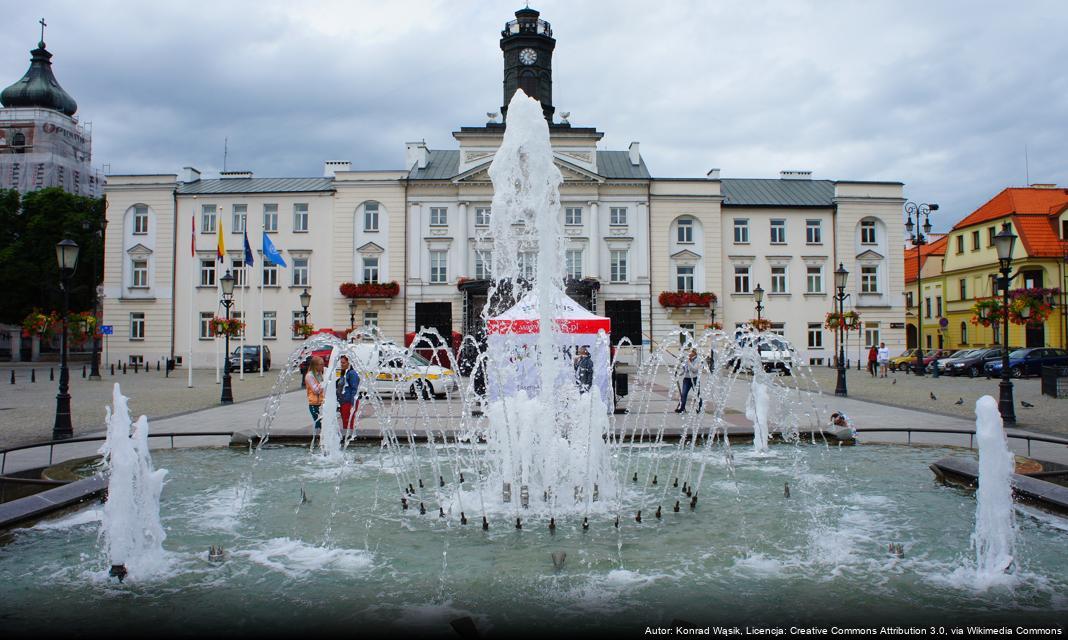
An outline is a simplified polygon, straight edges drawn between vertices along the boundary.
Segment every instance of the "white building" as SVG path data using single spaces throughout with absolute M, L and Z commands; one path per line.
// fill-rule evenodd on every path
M 109 176 L 105 323 L 116 326 L 109 348 L 121 357 L 151 361 L 192 351 L 196 367 L 215 363 L 217 345 L 206 333 L 207 320 L 221 313 L 217 283 L 221 269 L 241 270 L 244 257 L 242 228 L 247 229 L 256 264 L 237 293 L 235 311 L 247 320 L 246 341 L 276 345 L 276 362 L 298 342 L 289 328 L 302 311 L 298 297 L 305 287 L 311 294 L 310 321 L 318 327 L 349 328 L 373 323 L 394 340 L 423 327 L 466 333 L 479 332 L 478 314 L 485 302 L 493 246 L 486 234 L 493 192 L 487 171 L 506 128 L 493 113 L 488 123 L 454 131 L 457 149 L 431 150 L 422 142 L 406 143 L 404 171 L 350 171 L 348 163 L 327 162 L 322 178 L 257 178 L 241 171 L 206 180 L 189 168 L 184 176 Z M 753 291 L 759 283 L 766 293 L 763 314 L 816 364 L 833 355 L 833 336 L 821 326 L 832 308 L 833 272 L 840 262 L 850 271 L 848 307 L 860 310 L 868 340 L 885 340 L 892 350 L 904 346 L 901 207 L 902 184 L 814 180 L 808 172 L 783 172 L 779 179 L 721 179 L 717 169 L 700 178 L 652 178 L 635 142 L 625 151 L 598 148 L 603 134 L 593 128 L 571 126 L 552 104 L 551 59 L 555 45 L 550 25 L 533 10 L 523 9 L 505 26 L 500 42 L 504 60 L 504 106 L 518 88 L 541 101 L 549 123 L 554 159 L 565 179 L 560 194 L 570 295 L 613 322 L 613 338 L 647 346 L 682 330 L 701 331 L 714 321 L 729 328 L 755 317 Z M 399 286 L 396 298 L 360 298 L 353 309 L 338 288 L 344 282 L 394 282 Z M 658 297 L 665 291 L 713 292 L 719 300 L 712 308 L 662 306 Z M 265 230 L 290 264 L 289 269 L 263 267 L 260 238 Z M 217 225 L 225 228 L 226 263 L 215 262 Z M 533 254 L 519 254 L 516 262 L 533 272 Z M 192 217 L 196 217 L 196 256 L 190 254 Z

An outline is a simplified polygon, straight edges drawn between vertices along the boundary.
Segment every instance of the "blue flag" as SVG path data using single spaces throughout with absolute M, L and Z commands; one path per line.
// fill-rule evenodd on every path
M 247 229 L 244 233 L 244 241 L 245 263 L 248 266 L 254 266 L 254 257 L 247 235 Z
M 288 267 L 286 263 L 266 232 L 263 232 L 263 252 L 265 257 L 274 264 L 284 267 Z

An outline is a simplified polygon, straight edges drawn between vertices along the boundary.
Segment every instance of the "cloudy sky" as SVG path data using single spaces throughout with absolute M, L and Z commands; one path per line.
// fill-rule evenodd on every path
M 576 125 L 596 127 L 606 133 L 602 148 L 621 149 L 638 139 L 649 170 L 657 177 L 699 176 L 717 166 L 725 177 L 776 177 L 781 169 L 812 169 L 815 178 L 903 181 L 910 200 L 941 203 L 935 228 L 946 228 L 1007 186 L 1038 182 L 1068 183 L 1068 5 L 1064 2 L 815 1 L 589 2 L 546 0 L 533 4 L 555 29 L 554 102 Z M 94 163 L 115 173 L 174 173 L 191 164 L 210 176 L 222 168 L 224 139 L 229 139 L 229 169 L 250 169 L 260 176 L 319 176 L 324 159 L 350 160 L 357 169 L 402 168 L 404 141 L 425 139 L 432 148 L 455 148 L 451 133 L 462 125 L 479 125 L 502 104 L 499 31 L 522 2 L 399 2 L 129 1 L 62 2 L 40 0 L 7 6 L 0 38 L 0 83 L 9 85 L 24 74 L 42 15 L 48 23 L 46 38 L 59 82 L 78 100 L 80 119 L 93 124 Z

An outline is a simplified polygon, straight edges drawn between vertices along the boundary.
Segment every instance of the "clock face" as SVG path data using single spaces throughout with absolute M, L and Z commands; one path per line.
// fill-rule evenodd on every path
M 525 65 L 531 65 L 535 63 L 537 59 L 537 52 L 533 49 L 529 48 L 525 48 L 520 52 L 519 57 L 520 62 Z

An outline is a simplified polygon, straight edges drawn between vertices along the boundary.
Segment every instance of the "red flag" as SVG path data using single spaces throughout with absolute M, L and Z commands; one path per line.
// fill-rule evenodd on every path
M 195 258 L 196 254 L 195 240 L 196 236 L 195 227 L 195 212 L 191 217 L 191 228 L 192 232 L 191 237 L 191 256 Z

